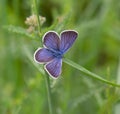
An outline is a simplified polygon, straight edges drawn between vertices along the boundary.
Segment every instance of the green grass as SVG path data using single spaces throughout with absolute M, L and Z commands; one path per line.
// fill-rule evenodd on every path
M 118 0 L 59 0 L 36 0 L 37 4 L 37 9 L 34 0 L 27 1 L 13 0 L 10 1 L 2 0 L 0 2 L 0 50 L 1 54 L 0 59 L 0 114 L 50 114 L 49 109 L 48 95 L 45 81 L 46 73 L 44 72 L 43 65 L 39 65 L 33 61 L 33 56 L 34 52 L 38 47 L 42 47 L 41 40 L 44 33 L 50 30 L 54 30 L 59 33 L 66 29 L 72 29 L 78 31 L 79 35 L 76 41 L 72 47 L 65 55 L 66 60 L 64 60 L 62 68 L 62 73 L 59 79 L 55 80 L 50 78 L 50 85 L 48 85 L 48 91 L 50 90 L 50 97 L 52 106 L 52 110 L 51 114 L 119 114 L 120 110 L 120 91 L 119 87 L 115 87 L 116 84 L 120 85 L 120 18 L 119 14 L 120 8 L 119 9 L 120 1 Z M 33 14 L 33 13 L 37 13 L 45 17 L 46 17 L 46 21 L 43 25 L 38 28 L 31 34 L 27 32 L 28 26 L 24 23 L 26 18 Z M 90 71 L 86 71 L 87 68 Z M 94 77 L 96 78 L 97 75 L 97 79 L 92 78 Z M 106 81 L 100 81 L 101 79 Z M 108 85 L 112 83 L 115 84 Z M 106 80 L 108 83 L 107 85 Z

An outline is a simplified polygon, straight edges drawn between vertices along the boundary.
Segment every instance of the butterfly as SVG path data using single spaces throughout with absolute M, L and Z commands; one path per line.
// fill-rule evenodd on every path
M 65 30 L 60 33 L 60 35 L 54 31 L 50 31 L 46 32 L 44 36 L 43 37 L 43 48 L 39 48 L 35 51 L 34 55 L 34 59 L 37 63 L 41 64 L 45 64 L 44 67 L 44 68 L 51 77 L 55 79 L 59 77 L 61 73 L 62 65 L 62 59 L 64 54 L 68 51 L 75 41 L 78 35 L 78 33 L 76 31 L 72 30 Z

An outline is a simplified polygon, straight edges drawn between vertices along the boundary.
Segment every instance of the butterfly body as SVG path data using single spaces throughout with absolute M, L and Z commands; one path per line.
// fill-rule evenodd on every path
M 51 77 L 55 78 L 55 79 L 59 76 L 60 76 L 61 73 L 62 61 L 63 56 L 68 50 L 72 45 L 76 39 L 78 35 L 79 34 L 75 31 L 71 30 L 65 30 L 67 31 L 63 31 L 60 35 L 60 36 L 55 32 L 54 31 L 50 31 L 46 33 L 43 37 L 43 41 L 44 47 L 42 48 L 38 48 L 34 54 L 34 60 L 39 63 L 44 63 L 45 65 L 45 69 Z
M 62 58 L 63 57 L 63 53 L 61 51 L 57 50 L 51 50 L 52 53 L 54 57 L 58 58 Z

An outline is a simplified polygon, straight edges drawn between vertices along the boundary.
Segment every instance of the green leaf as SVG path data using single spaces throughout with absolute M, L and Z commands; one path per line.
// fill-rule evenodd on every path
M 10 32 L 16 33 L 22 35 L 23 35 L 35 40 L 38 40 L 38 38 L 36 38 L 34 34 L 27 33 L 29 32 L 25 29 L 21 27 L 10 25 L 6 25 L 8 26 L 4 26 L 2 27 Z

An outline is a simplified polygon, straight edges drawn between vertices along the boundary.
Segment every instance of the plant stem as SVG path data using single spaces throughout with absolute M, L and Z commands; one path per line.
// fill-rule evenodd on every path
M 46 74 L 45 77 L 46 86 L 47 90 L 48 104 L 49 110 L 49 114 L 53 114 L 52 102 L 51 95 L 51 91 L 50 82 L 49 75 Z M 41 25 L 38 12 L 37 4 L 37 0 L 34 0 L 34 4 L 35 12 L 37 16 L 38 22 L 38 28 L 40 34 L 41 31 Z
M 120 87 L 120 85 L 107 80 L 96 74 L 91 72 L 78 64 L 77 64 L 74 62 L 68 59 L 64 58 L 63 61 L 69 65 L 77 69 L 78 70 L 82 71 L 84 73 L 88 75 L 86 76 L 89 76 L 100 81 L 113 86 Z
M 51 98 L 51 91 L 50 82 L 49 75 L 46 74 L 45 77 L 46 84 L 47 92 L 48 101 L 49 111 L 50 114 L 53 114 L 52 99 Z
M 37 16 L 38 24 L 38 28 L 40 34 L 41 31 L 41 25 L 39 16 L 38 12 L 37 1 L 38 0 L 34 0 L 35 12 Z

